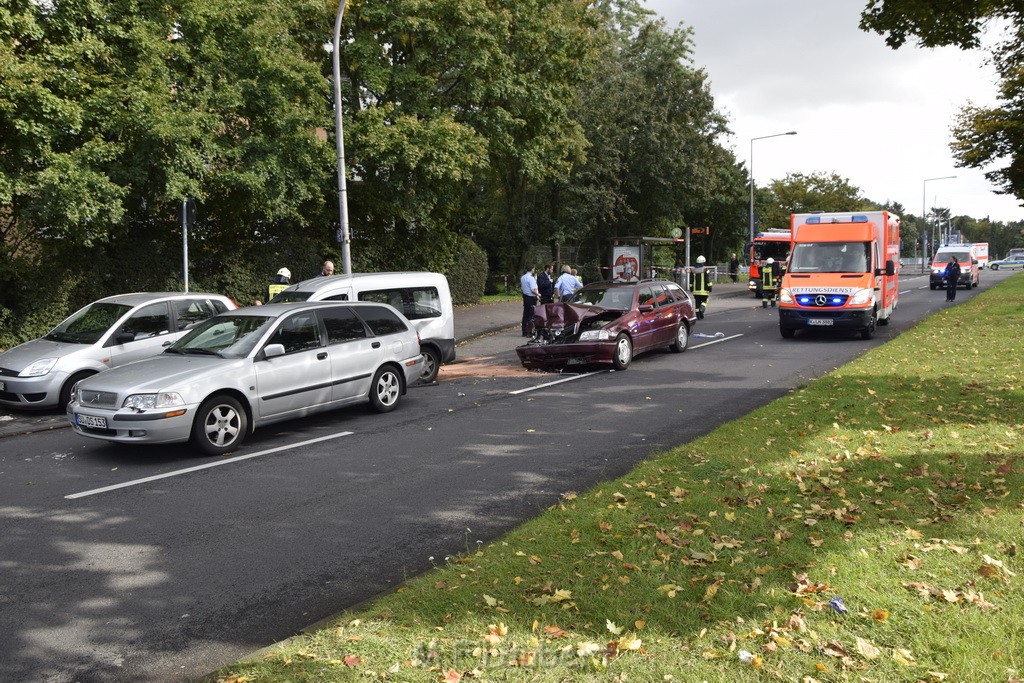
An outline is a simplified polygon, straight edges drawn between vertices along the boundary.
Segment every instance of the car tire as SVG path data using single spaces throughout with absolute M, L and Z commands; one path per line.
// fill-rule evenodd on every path
M 438 374 L 441 362 L 439 353 L 435 348 L 427 347 L 422 350 L 424 365 L 418 380 L 422 384 L 429 384 L 435 381 Z
M 877 313 L 873 310 L 867 326 L 861 330 L 861 338 L 865 340 L 873 339 L 875 336 L 877 320 Z
M 785 327 L 780 326 L 780 332 L 781 336 L 785 339 L 790 339 L 794 338 L 797 329 Z
M 378 369 L 373 378 L 370 389 L 369 398 L 371 406 L 377 413 L 385 413 L 394 410 L 399 404 L 402 393 L 402 380 L 393 366 L 385 366 Z
M 191 438 L 193 446 L 208 455 L 221 455 L 239 448 L 247 435 L 248 425 L 248 415 L 238 400 L 228 395 L 216 395 L 209 398 L 201 404 L 194 419 Z
M 88 371 L 80 371 L 72 375 L 65 381 L 60 390 L 58 400 L 58 407 L 64 411 L 72 398 L 72 392 L 75 385 L 80 381 L 96 373 Z
M 688 346 L 689 334 L 686 324 L 681 322 L 678 326 L 675 335 L 675 340 L 669 347 L 670 351 L 676 353 L 680 353 L 686 350 Z
M 623 371 L 627 369 L 631 363 L 633 355 L 633 347 L 631 339 L 627 334 L 623 332 L 618 335 L 616 339 L 613 357 L 613 368 L 618 371 Z
M 933 292 L 937 288 L 935 284 L 931 283 L 930 284 L 930 288 Z
M 999 268 L 999 266 L 997 265 L 993 265 L 989 267 L 991 268 L 989 269 L 994 270 L 998 270 Z

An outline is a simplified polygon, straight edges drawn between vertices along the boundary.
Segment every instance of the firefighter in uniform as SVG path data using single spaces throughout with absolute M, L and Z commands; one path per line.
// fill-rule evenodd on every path
M 712 283 L 705 265 L 706 260 L 704 256 L 700 255 L 697 259 L 697 267 L 690 273 L 688 282 L 690 290 L 694 298 L 697 309 L 696 313 L 698 319 L 703 319 L 712 288 Z
M 762 307 L 767 308 L 770 302 L 772 308 L 776 306 L 777 289 L 779 282 L 779 269 L 773 258 L 768 258 L 761 272 Z

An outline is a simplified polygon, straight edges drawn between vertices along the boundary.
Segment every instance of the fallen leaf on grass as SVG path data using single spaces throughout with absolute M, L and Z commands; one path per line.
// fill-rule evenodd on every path
M 878 648 L 865 639 L 858 637 L 856 639 L 856 648 L 858 653 L 866 659 L 871 660 L 877 659 L 880 656 L 881 652 Z

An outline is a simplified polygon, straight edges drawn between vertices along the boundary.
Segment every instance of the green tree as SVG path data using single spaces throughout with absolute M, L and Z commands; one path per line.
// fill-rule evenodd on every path
M 863 197 L 860 189 L 834 172 L 828 173 L 801 174 L 797 173 L 789 174 L 784 179 L 772 181 L 766 189 L 758 190 L 756 206 L 760 219 L 759 229 L 787 229 L 790 224 L 790 214 L 814 211 L 839 212 L 846 211 L 871 210 L 880 207 Z
M 917 0 L 870 0 L 861 17 L 860 28 L 884 35 L 888 45 L 896 50 L 913 37 L 924 47 L 956 46 L 966 50 L 980 48 L 990 26 L 997 24 L 1004 28 L 1003 37 L 992 50 L 991 57 L 1000 80 L 998 106 L 982 107 L 969 104 L 962 108 L 957 118 L 950 147 L 959 166 L 990 170 L 984 175 L 1002 192 L 1024 200 L 1024 65 L 1024 6 L 1017 0 L 987 0 L 983 2 L 930 3 Z

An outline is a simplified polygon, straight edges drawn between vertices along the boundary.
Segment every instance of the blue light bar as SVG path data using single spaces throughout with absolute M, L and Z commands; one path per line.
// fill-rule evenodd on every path
M 820 217 L 818 216 L 810 216 L 812 217 L 807 217 L 805 221 L 805 224 L 820 224 Z
M 857 223 L 864 223 L 868 222 L 868 217 L 865 215 L 852 215 L 852 222 Z

